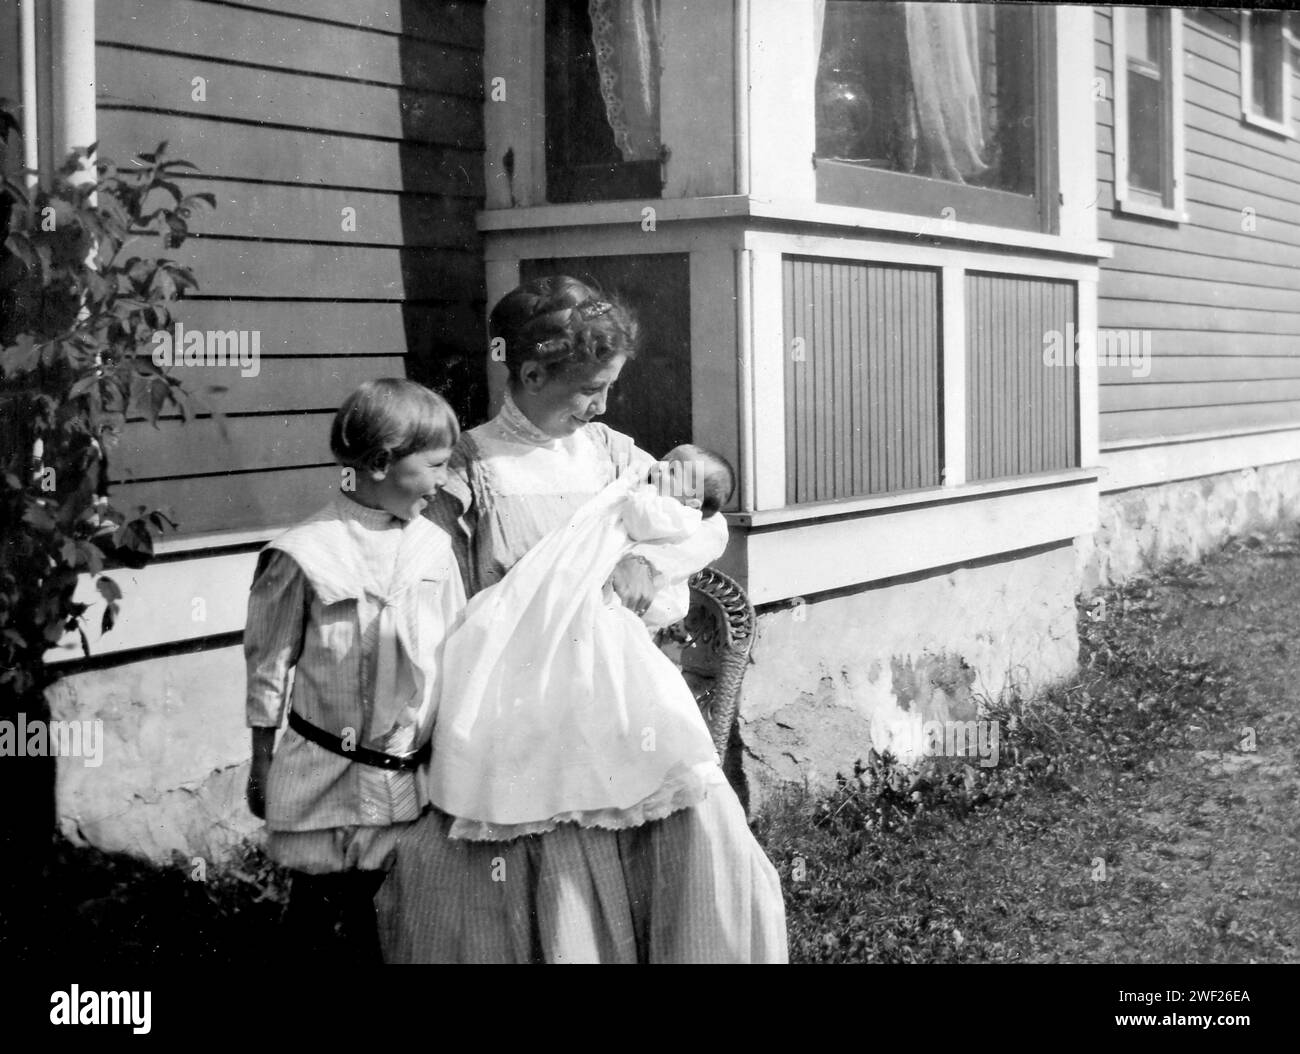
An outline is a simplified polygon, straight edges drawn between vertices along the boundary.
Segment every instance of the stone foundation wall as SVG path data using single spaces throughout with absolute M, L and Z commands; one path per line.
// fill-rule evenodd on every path
M 1289 462 L 1102 495 L 1097 534 L 1078 540 L 1079 575 L 1084 593 L 1150 573 L 1175 560 L 1197 561 L 1232 538 L 1300 520 L 1300 462 Z
M 53 720 L 103 721 L 102 762 L 93 767 L 74 757 L 59 759 L 56 801 L 61 830 L 71 840 L 113 852 L 126 852 L 157 861 L 170 860 L 174 852 L 215 861 L 262 826 L 248 811 L 244 798 L 250 752 L 248 732 L 243 721 L 244 666 L 241 646 L 159 658 L 69 676 L 49 691 Z
M 1075 550 L 1069 544 L 811 600 L 799 605 L 762 612 L 740 709 L 746 776 L 756 802 L 782 782 L 828 785 L 837 771 L 851 773 L 855 759 L 865 759 L 872 746 L 907 758 L 920 722 L 974 719 L 979 702 L 1014 690 L 1026 695 L 1070 675 L 1077 666 L 1076 598 L 1079 591 Z

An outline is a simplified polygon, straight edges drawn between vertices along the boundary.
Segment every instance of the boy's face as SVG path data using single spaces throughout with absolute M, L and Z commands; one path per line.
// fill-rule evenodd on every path
M 420 514 L 448 477 L 447 467 L 451 453 L 451 447 L 438 447 L 414 452 L 380 467 L 371 469 L 369 474 L 375 485 L 373 496 L 381 507 L 401 519 L 408 520 Z

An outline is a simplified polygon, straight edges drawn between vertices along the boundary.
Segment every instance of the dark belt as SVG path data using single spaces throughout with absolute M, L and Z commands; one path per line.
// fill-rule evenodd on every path
M 292 709 L 289 714 L 288 726 L 305 739 L 351 761 L 387 770 L 411 771 L 416 769 L 431 756 L 431 741 L 427 741 L 421 748 L 408 755 L 392 755 L 360 746 L 349 749 L 344 746 L 342 739 L 312 724 Z

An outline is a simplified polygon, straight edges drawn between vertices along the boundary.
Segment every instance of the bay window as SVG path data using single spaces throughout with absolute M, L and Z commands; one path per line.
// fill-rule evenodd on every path
M 1065 540 L 1090 531 L 1095 520 L 1097 433 L 1095 362 L 1073 355 L 1075 334 L 1095 330 L 1097 261 L 1110 250 L 1097 242 L 1093 9 L 1019 4 L 910 4 L 848 0 L 487 0 L 485 75 L 508 71 L 530 88 L 486 109 L 487 209 L 482 213 L 489 303 L 529 277 L 562 270 L 626 297 L 639 314 L 646 347 L 612 392 L 606 420 L 654 451 L 686 438 L 724 453 L 738 468 L 739 490 L 727 512 L 733 541 L 722 564 L 761 603 Z M 489 365 L 493 396 L 505 387 L 501 364 Z M 1050 361 L 1043 354 L 1049 340 L 1066 354 Z

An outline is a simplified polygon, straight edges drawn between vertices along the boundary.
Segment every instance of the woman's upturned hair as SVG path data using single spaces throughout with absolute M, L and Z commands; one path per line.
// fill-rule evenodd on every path
M 417 451 L 454 445 L 459 436 L 459 424 L 448 403 L 437 393 L 415 382 L 398 378 L 385 378 L 365 382 L 345 399 L 333 421 L 330 438 L 331 451 L 339 464 L 356 468 L 370 468 L 381 462 L 390 463 Z
M 583 282 L 564 274 L 530 280 L 506 295 L 496 305 L 489 316 L 491 338 L 503 340 L 505 361 L 511 384 L 518 382 L 522 365 L 529 360 L 540 362 L 550 378 L 576 366 L 602 364 L 617 356 L 635 357 L 640 330 L 630 310 L 616 298 L 599 293 Z

